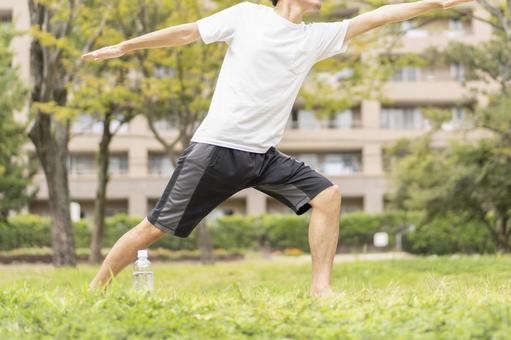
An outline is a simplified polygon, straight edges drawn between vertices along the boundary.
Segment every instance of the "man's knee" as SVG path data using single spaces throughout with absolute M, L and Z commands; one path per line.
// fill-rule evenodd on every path
M 336 211 L 340 210 L 341 203 L 342 197 L 340 189 L 338 185 L 335 184 L 325 189 L 317 195 L 311 200 L 310 205 L 314 208 L 322 209 L 323 210 Z
M 165 232 L 160 229 L 156 227 L 145 217 L 139 224 L 138 226 L 139 231 L 146 237 L 150 239 L 157 240 L 161 238 L 165 235 Z

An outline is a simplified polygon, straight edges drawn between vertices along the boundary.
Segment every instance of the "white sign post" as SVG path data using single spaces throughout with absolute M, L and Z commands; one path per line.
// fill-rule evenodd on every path
M 374 234 L 373 239 L 373 243 L 375 247 L 387 247 L 389 243 L 389 237 L 388 233 L 384 232 L 378 232 Z
M 76 222 L 80 220 L 80 215 L 81 211 L 80 204 L 76 202 L 71 202 L 70 207 L 71 222 Z

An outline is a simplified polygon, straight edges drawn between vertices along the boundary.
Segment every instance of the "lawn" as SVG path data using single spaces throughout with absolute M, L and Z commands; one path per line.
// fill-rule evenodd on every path
M 130 270 L 124 271 L 105 295 L 87 293 L 86 286 L 97 267 L 81 266 L 76 269 L 54 269 L 50 266 L 36 265 L 0 266 L 0 338 L 113 339 L 177 338 L 182 339 L 242 339 L 246 338 L 277 339 L 511 339 L 511 257 L 466 257 L 456 258 L 436 257 L 376 262 L 358 262 L 337 264 L 335 268 L 334 288 L 346 292 L 345 298 L 327 299 L 312 299 L 307 295 L 310 269 L 308 264 L 254 260 L 205 266 L 194 264 L 158 264 L 154 266 L 156 291 L 150 296 L 134 293 L 131 288 Z

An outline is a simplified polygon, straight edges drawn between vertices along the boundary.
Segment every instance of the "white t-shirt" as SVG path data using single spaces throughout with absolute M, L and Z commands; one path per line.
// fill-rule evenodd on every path
M 198 28 L 202 41 L 207 44 L 218 41 L 226 42 L 229 46 L 220 71 L 208 113 L 192 137 L 192 141 L 208 143 L 256 153 L 264 153 L 272 146 L 276 146 L 282 138 L 294 102 L 304 79 L 313 65 L 317 62 L 345 51 L 347 47 L 344 40 L 348 25 L 348 21 L 313 23 L 294 23 L 277 14 L 272 7 L 244 1 L 197 21 Z

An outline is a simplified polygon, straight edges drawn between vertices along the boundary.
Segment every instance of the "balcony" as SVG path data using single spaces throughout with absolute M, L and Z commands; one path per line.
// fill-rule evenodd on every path
M 153 176 L 170 176 L 174 169 L 172 163 L 167 155 L 163 153 L 149 153 L 148 158 L 148 173 Z
M 301 110 L 292 113 L 287 125 L 287 129 L 296 130 L 322 130 L 326 129 L 331 130 L 356 129 L 362 127 L 362 123 L 360 111 L 357 107 L 357 109 L 351 109 L 336 113 L 330 117 L 318 117 L 314 111 L 310 110 Z
M 328 176 L 342 176 L 362 173 L 362 153 L 360 149 L 356 151 L 345 151 L 333 153 L 315 152 L 317 153 L 294 153 L 294 158 L 305 163 L 307 165 Z
M 76 176 L 95 177 L 97 172 L 96 155 L 88 153 L 77 153 L 69 155 L 67 167 L 70 176 Z M 117 153 L 110 155 L 108 171 L 109 175 L 125 175 L 129 173 L 128 158 L 127 153 Z

